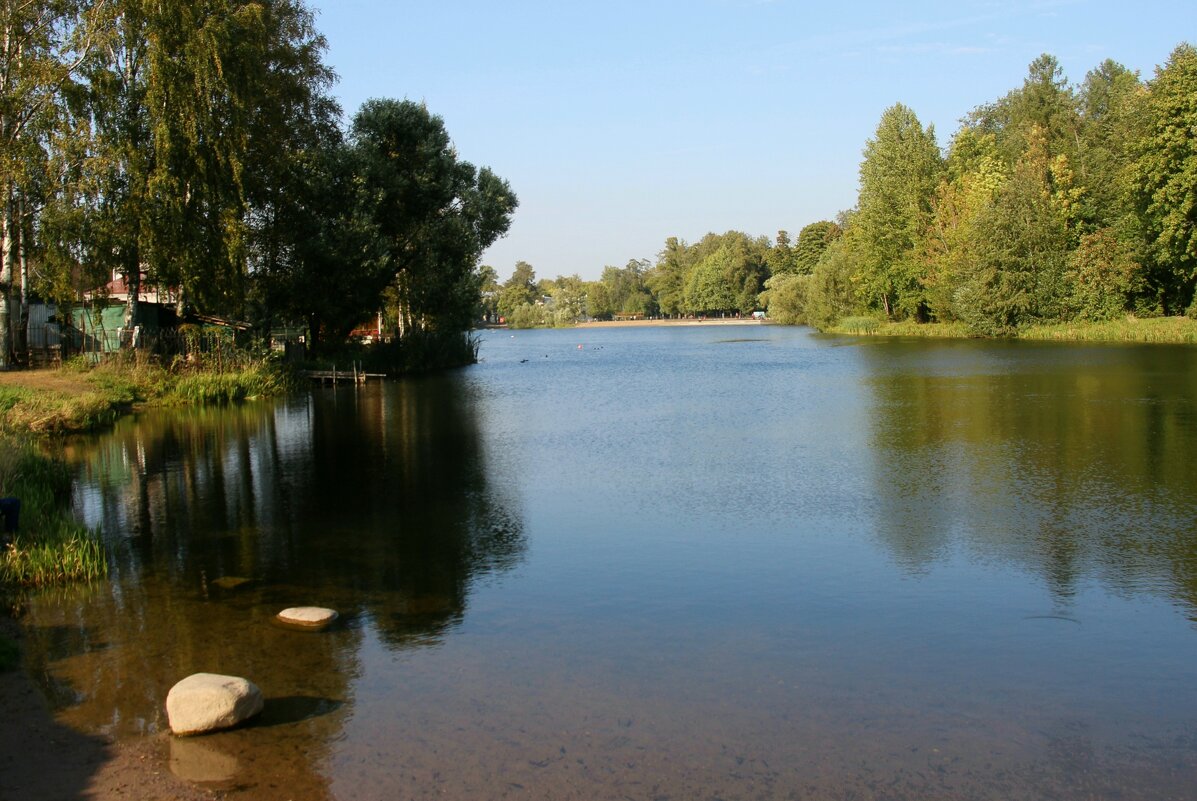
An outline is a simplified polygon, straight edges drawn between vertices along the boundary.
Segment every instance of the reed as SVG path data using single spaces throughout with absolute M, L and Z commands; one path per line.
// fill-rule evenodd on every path
M 1084 341 L 1193 344 L 1197 342 L 1197 320 L 1185 317 L 1140 318 L 1129 316 L 1122 319 L 1109 321 L 1064 323 L 1032 326 L 1019 332 L 1019 338 L 1037 340 Z
M 21 501 L 20 529 L 0 551 L 0 586 L 37 587 L 103 578 L 108 572 L 107 557 L 97 531 L 90 530 L 72 517 L 68 505 L 71 482 L 69 470 L 64 463 L 40 452 L 31 440 L 9 435 L 0 435 L 0 495 L 15 497 Z
M 1185 317 L 1139 318 L 1129 316 L 1120 320 L 1096 322 L 1075 322 L 1035 325 L 1018 330 L 1012 338 L 1031 340 L 1068 341 L 1197 344 L 1197 320 Z M 959 338 L 977 338 L 962 322 L 935 323 L 919 323 L 911 321 L 877 323 L 876 319 L 865 317 L 845 318 L 825 333 L 891 337 Z
M 876 318 L 864 316 L 843 318 L 835 327 L 835 330 L 850 334 L 863 335 L 871 335 L 876 333 L 880 327 L 880 323 Z

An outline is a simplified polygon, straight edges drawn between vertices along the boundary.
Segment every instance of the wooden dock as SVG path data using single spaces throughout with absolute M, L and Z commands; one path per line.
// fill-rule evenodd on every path
M 330 370 L 307 370 L 301 371 L 304 376 L 321 384 L 329 384 L 336 385 L 341 383 L 364 384 L 368 380 L 386 378 L 386 374 L 376 373 L 368 373 L 361 369 L 359 365 L 354 363 L 349 370 L 340 370 L 335 366 Z

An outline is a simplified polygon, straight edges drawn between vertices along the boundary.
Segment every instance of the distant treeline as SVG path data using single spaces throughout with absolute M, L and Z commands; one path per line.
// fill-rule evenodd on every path
M 351 329 L 384 313 L 384 324 L 393 334 L 463 332 L 480 314 L 478 261 L 483 250 L 507 230 L 517 201 L 506 181 L 459 158 L 440 119 L 418 102 L 372 99 L 343 127 L 341 110 L 329 93 L 336 77 L 323 61 L 326 45 L 304 0 L 24 0 L 0 3 L 0 369 L 9 365 L 12 337 L 28 304 L 37 299 L 71 305 L 118 274 L 135 297 L 143 282 L 168 290 L 181 310 L 248 320 L 265 334 L 272 326 L 306 324 L 310 342 L 342 343 Z M 127 309 L 126 326 L 138 320 L 135 299 Z
M 518 324 L 563 324 L 585 316 L 744 313 L 765 307 L 774 320 L 826 328 L 847 317 L 865 316 L 898 321 L 956 321 L 975 334 L 1003 336 L 1030 324 L 1183 314 L 1197 317 L 1197 50 L 1182 43 L 1149 81 L 1109 59 L 1088 73 L 1079 85 L 1069 84 L 1054 56 L 1035 59 L 1022 86 L 968 114 L 943 153 L 930 126 L 923 126 L 913 111 L 900 103 L 886 110 L 864 150 L 856 208 L 803 228 L 793 244 L 784 230 L 773 242 L 736 232 L 708 236 L 692 246 L 670 237 L 655 263 L 633 261 L 623 268 L 607 267 L 599 282 L 584 282 L 575 276 L 535 283 L 530 266 L 522 264 L 510 281 L 488 293 L 497 311 Z

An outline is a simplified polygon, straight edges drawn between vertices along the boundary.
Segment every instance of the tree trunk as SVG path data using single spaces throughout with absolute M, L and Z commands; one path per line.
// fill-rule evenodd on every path
M 141 287 L 141 277 L 140 260 L 137 247 L 130 248 L 132 256 L 127 258 L 125 268 L 125 281 L 128 294 L 123 324 L 126 331 L 132 331 L 133 327 L 138 324 L 139 308 L 139 298 Z
M 0 219 L 0 371 L 5 371 L 11 368 L 10 354 L 12 349 L 11 326 L 11 290 L 14 258 L 13 235 L 14 231 L 13 206 L 11 196 L 5 199 Z

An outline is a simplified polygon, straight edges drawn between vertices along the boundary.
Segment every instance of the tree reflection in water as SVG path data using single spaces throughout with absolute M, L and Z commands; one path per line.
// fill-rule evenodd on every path
M 1040 576 L 1063 607 L 1086 578 L 1097 578 L 1114 593 L 1152 592 L 1180 601 L 1197 621 L 1197 504 L 1193 494 L 1191 455 L 1197 440 L 1193 401 L 1197 396 L 1197 372 L 1184 366 L 1194 358 L 1190 351 L 1164 347 L 1102 348 L 1046 346 L 1024 343 L 943 343 L 931 359 L 925 349 L 912 352 L 882 345 L 861 347 L 874 400 L 872 451 L 878 500 L 876 529 L 898 559 L 918 571 L 962 543 L 975 556 L 1019 563 Z
M 526 549 L 519 516 L 486 482 L 487 468 L 469 385 L 451 376 L 345 390 L 324 390 L 281 402 L 148 413 L 123 421 L 110 433 L 72 443 L 68 454 L 80 467 L 76 506 L 90 525 L 100 526 L 112 554 L 112 580 L 105 585 L 37 596 L 28 604 L 29 652 L 68 719 L 85 729 L 147 734 L 166 729 L 162 704 L 170 684 L 195 671 L 241 674 L 259 683 L 268 699 L 267 712 L 251 736 L 237 730 L 205 740 L 205 749 L 173 749 L 168 757 L 181 774 L 234 772 L 243 748 L 266 749 L 281 775 L 306 774 L 351 710 L 358 651 L 367 625 L 393 649 L 434 644 L 464 619 L 473 582 L 517 565 Z M 342 624 L 325 634 L 295 633 L 272 624 L 278 609 L 298 604 L 330 605 L 342 613 Z M 298 784 L 313 788 L 323 785 L 317 771 Z

